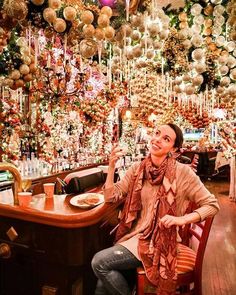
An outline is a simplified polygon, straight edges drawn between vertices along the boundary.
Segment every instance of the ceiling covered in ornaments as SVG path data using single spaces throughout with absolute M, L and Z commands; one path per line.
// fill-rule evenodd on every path
M 206 127 L 217 119 L 214 114 L 216 108 L 226 108 L 229 118 L 235 118 L 236 85 L 236 0 L 171 1 L 151 0 L 103 0 L 97 1 L 63 0 L 1 0 L 0 5 L 0 82 L 4 101 L 5 90 L 16 91 L 16 96 L 22 109 L 24 95 L 28 95 L 32 102 L 39 102 L 51 110 L 62 109 L 79 112 L 86 124 L 95 124 L 104 121 L 115 107 L 134 110 L 136 120 L 165 122 L 174 120 L 180 115 L 189 125 L 197 128 Z

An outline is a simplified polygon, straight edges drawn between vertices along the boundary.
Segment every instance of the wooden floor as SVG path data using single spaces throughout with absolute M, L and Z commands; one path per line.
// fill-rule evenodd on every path
M 203 269 L 203 295 L 236 295 L 236 203 L 230 201 L 228 197 L 229 183 L 220 181 L 208 181 L 204 183 L 210 191 L 216 195 L 219 201 L 221 209 L 219 213 L 215 217 L 208 242 L 207 248 L 205 254 Z

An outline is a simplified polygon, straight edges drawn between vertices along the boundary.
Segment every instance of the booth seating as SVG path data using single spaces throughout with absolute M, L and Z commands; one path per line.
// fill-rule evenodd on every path
M 185 151 L 184 150 L 183 155 L 189 157 L 192 161 L 194 156 L 198 155 L 198 158 L 197 175 L 203 179 L 212 179 L 210 178 L 214 175 L 215 167 L 215 161 L 217 153 L 216 151 L 208 151 L 203 152 L 195 151 Z
M 178 273 L 176 294 L 191 295 L 202 295 L 202 267 L 205 250 L 207 243 L 212 223 L 214 217 L 209 217 L 204 221 L 196 224 L 192 224 L 185 227 L 184 232 L 184 240 L 187 245 L 179 244 L 178 250 L 177 261 L 177 273 Z M 137 279 L 136 288 L 137 288 L 136 295 L 147 295 L 156 294 L 156 288 L 148 280 L 142 267 L 137 268 Z
M 88 169 L 76 172 L 71 173 L 66 176 L 64 180 L 64 187 L 66 194 L 82 193 L 102 185 L 105 181 L 105 179 L 104 174 L 102 170 L 98 168 L 91 168 L 93 169 Z
M 214 173 L 211 178 L 214 179 L 220 179 L 225 178 L 229 180 L 230 180 L 230 159 L 226 159 L 226 158 L 223 152 L 218 152 L 215 158 L 215 164 Z

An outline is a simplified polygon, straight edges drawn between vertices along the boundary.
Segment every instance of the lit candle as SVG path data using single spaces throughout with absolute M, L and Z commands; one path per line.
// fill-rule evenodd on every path
M 215 126 L 215 144 L 217 144 L 218 138 L 218 128 L 216 124 Z
M 225 28 L 225 40 L 227 43 L 228 37 L 228 26 L 226 21 Z
M 167 103 L 169 106 L 169 75 L 168 73 L 166 79 L 165 83 L 166 93 Z
M 177 94 L 178 105 L 181 106 L 181 99 L 180 94 Z
M 5 96 L 4 89 L 4 85 L 2 88 L 2 98 L 4 101 Z
M 161 68 L 162 80 L 163 82 L 164 70 L 164 59 L 162 56 L 161 61 Z
M 144 38 L 145 42 L 145 56 L 147 53 L 147 35 L 148 37 L 147 28 L 147 16 L 146 14 L 144 19 L 145 25 L 145 29 L 144 36 L 145 40 Z
M 130 4 L 130 0 L 126 0 L 126 21 L 129 21 L 129 10 Z
M 47 58 L 47 67 L 50 68 L 51 66 L 51 56 L 49 51 Z
M 28 34 L 28 38 L 29 50 L 29 55 L 31 52 L 31 26 L 29 26 Z
M 215 101 L 215 89 L 213 89 L 212 92 L 212 114 L 213 112 Z
M 109 74 L 108 78 L 109 84 L 109 89 L 111 89 L 111 81 L 112 83 L 111 79 L 112 81 L 111 70 L 111 63 L 112 65 L 111 60 L 111 45 L 110 43 L 109 50 L 109 65 L 108 63 L 109 69 Z
M 65 34 L 64 41 L 64 66 L 66 64 L 67 54 L 67 34 Z
M 37 66 L 38 54 L 38 38 L 35 37 L 34 39 L 35 49 L 35 66 Z
M 19 89 L 19 94 L 20 108 L 20 112 L 22 112 L 23 108 L 22 103 L 23 105 L 22 100 L 22 88 Z M 17 92 L 18 92 L 18 91 L 17 90 Z
M 172 100 L 172 80 L 170 76 L 169 77 L 169 101 L 171 104 Z
M 131 97 L 132 85 L 132 77 L 133 67 L 133 63 L 131 60 L 130 64 L 131 63 L 129 71 L 129 83 L 130 91 L 130 95 Z
M 98 44 L 98 55 L 99 65 L 100 73 L 102 70 L 102 64 L 101 60 L 102 48 L 102 41 L 99 41 Z
M 203 101 L 202 97 L 202 93 L 201 92 L 199 102 L 200 106 L 199 110 L 200 112 L 200 116 L 202 116 L 202 105 Z

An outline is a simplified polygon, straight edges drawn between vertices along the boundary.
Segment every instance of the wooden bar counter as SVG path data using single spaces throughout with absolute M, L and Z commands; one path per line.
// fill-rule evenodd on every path
M 0 216 L 15 218 L 22 220 L 59 227 L 66 228 L 78 228 L 92 225 L 97 223 L 101 220 L 104 213 L 106 212 L 107 206 L 106 204 L 102 204 L 90 209 L 81 209 L 70 204 L 70 200 L 72 197 L 72 195 L 56 195 L 52 198 L 46 198 L 44 194 L 40 194 L 32 196 L 32 200 L 29 206 L 25 207 L 19 206 L 14 206 L 12 203 L 12 196 L 7 197 L 6 195 L 4 198 L 4 202 L 9 202 L 3 204 L 1 200 L 1 193 L 0 195 Z M 101 188 L 89 191 L 91 192 L 95 191 L 97 192 L 101 192 Z
M 17 289 L 17 295 L 48 295 L 52 294 L 63 295 L 93 295 L 96 280 L 91 269 L 90 263 L 94 253 L 104 248 L 112 245 L 112 239 L 109 233 L 111 229 L 109 226 L 101 227 L 105 216 L 110 209 L 110 205 L 104 203 L 90 209 L 81 209 L 70 204 L 71 195 L 56 195 L 52 198 L 46 198 L 44 194 L 38 194 L 33 196 L 29 207 L 24 207 L 13 205 L 12 198 L 5 195 L 2 200 L 0 191 L 0 243 L 4 243 L 10 246 L 11 254 L 7 259 L 0 258 L 0 295 L 15 295 Z M 98 187 L 91 191 L 101 191 L 101 187 Z M 12 234 L 17 236 L 12 239 Z

